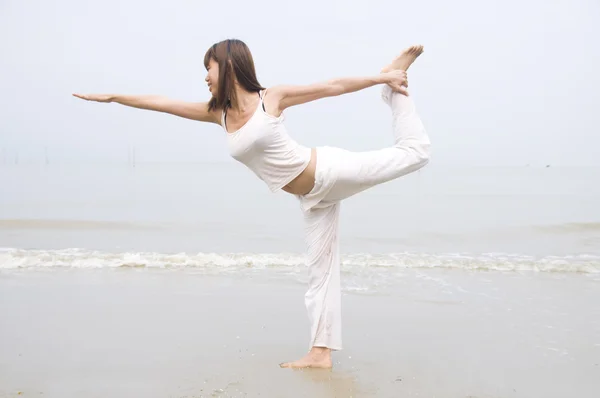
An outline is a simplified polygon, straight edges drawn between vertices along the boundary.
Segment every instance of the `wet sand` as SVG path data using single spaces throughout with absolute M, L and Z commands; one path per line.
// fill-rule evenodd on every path
M 345 294 L 343 298 L 344 350 L 334 354 L 333 370 L 280 370 L 278 363 L 299 358 L 307 350 L 308 326 L 303 301 L 304 285 L 264 273 L 250 279 L 201 275 L 182 270 L 129 269 L 104 270 L 34 270 L 0 272 L 0 397 L 405 397 L 596 397 L 600 395 L 600 275 L 531 274 L 484 272 L 407 270 L 399 289 L 385 294 Z

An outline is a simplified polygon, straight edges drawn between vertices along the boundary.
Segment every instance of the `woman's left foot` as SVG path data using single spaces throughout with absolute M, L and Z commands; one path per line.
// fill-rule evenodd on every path
M 309 353 L 304 357 L 299 360 L 292 362 L 281 363 L 280 366 L 282 368 L 321 368 L 325 369 L 328 368 L 332 368 L 331 351 L 330 349 L 321 347 L 313 347 Z

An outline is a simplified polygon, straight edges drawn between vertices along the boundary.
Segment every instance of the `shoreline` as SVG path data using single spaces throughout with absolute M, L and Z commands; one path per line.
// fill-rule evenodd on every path
M 485 397 L 593 397 L 600 389 L 600 308 L 589 305 L 600 300 L 600 280 L 580 275 L 550 275 L 448 270 L 404 270 L 403 282 L 381 294 L 344 293 L 342 298 L 344 350 L 333 353 L 333 370 L 300 370 L 280 369 L 278 363 L 302 357 L 308 347 L 308 323 L 303 300 L 304 284 L 270 275 L 268 271 L 250 278 L 244 275 L 212 276 L 177 270 L 129 269 L 105 270 L 28 270 L 0 273 L 0 389 L 0 397 L 27 396 L 61 397 L 80 396 L 212 397 L 216 396 L 363 397 L 425 396 L 448 397 L 466 396 Z

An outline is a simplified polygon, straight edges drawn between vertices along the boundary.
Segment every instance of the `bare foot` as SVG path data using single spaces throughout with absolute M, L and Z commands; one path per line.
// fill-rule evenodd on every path
M 299 360 L 292 362 L 281 363 L 279 367 L 283 368 L 332 368 L 331 351 L 330 349 L 322 347 L 313 347 L 309 353 L 304 357 Z
M 417 57 L 423 53 L 424 49 L 422 45 L 415 45 L 407 48 L 388 65 L 384 67 L 381 71 L 383 73 L 389 72 L 393 70 L 400 70 L 407 71 L 411 64 L 415 61 Z

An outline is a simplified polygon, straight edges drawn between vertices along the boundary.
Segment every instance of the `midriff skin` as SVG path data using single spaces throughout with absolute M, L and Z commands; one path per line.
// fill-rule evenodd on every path
M 316 149 L 312 147 L 311 152 L 311 157 L 309 162 L 306 168 L 292 181 L 282 188 L 283 191 L 296 195 L 304 195 L 309 193 L 313 189 L 315 182 L 315 176 L 316 164 L 317 160 Z

